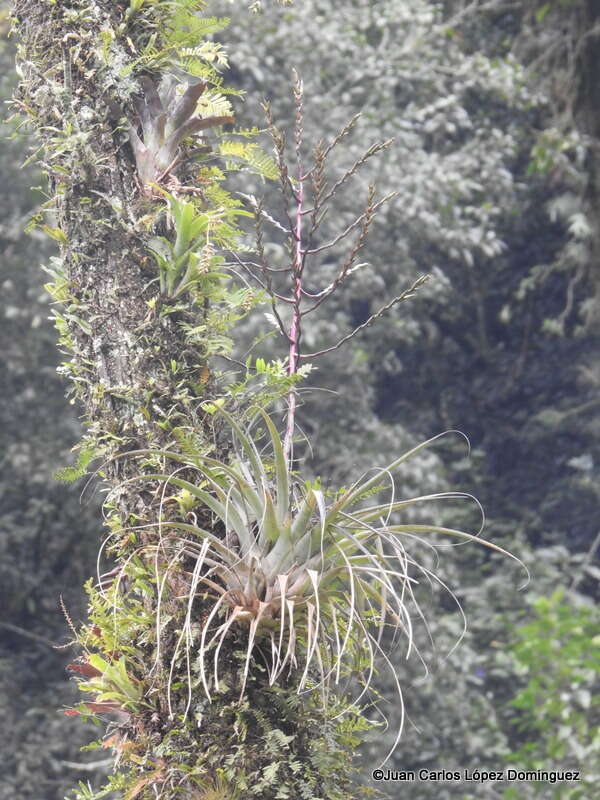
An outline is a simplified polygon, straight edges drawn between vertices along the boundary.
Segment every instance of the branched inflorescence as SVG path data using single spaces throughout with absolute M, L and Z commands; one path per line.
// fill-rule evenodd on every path
M 312 164 L 309 168 L 304 164 L 303 83 L 296 73 L 294 87 L 295 114 L 294 127 L 294 170 L 288 166 L 285 136 L 275 123 L 269 105 L 264 105 L 269 131 L 273 144 L 286 225 L 282 225 L 266 212 L 261 201 L 253 197 L 248 198 L 255 209 L 255 238 L 257 261 L 244 260 L 234 253 L 234 258 L 266 292 L 270 299 L 274 318 L 282 335 L 288 343 L 287 372 L 291 377 L 298 372 L 300 365 L 337 349 L 375 322 L 399 303 L 411 297 L 428 279 L 427 275 L 420 276 L 408 288 L 375 311 L 367 320 L 336 342 L 318 351 L 306 353 L 301 350 L 302 335 L 306 317 L 314 312 L 331 297 L 354 272 L 365 265 L 357 261 L 367 239 L 371 225 L 379 210 L 396 195 L 392 192 L 377 200 L 374 186 L 369 187 L 366 204 L 363 211 L 339 233 L 329 241 L 317 243 L 322 223 L 331 205 L 342 188 L 373 157 L 381 153 L 391 145 L 393 140 L 372 144 L 340 177 L 328 184 L 326 177 L 327 160 L 338 145 L 352 132 L 360 116 L 356 114 L 327 146 L 321 141 L 314 147 Z M 310 278 L 310 265 L 324 254 L 346 244 L 348 239 L 347 252 L 339 261 L 339 265 L 330 283 L 318 292 L 307 290 L 307 284 Z M 273 266 L 265 256 L 263 226 L 266 221 L 285 235 L 290 259 L 288 266 Z M 287 459 L 293 460 L 293 441 L 295 428 L 296 394 L 293 387 L 288 395 L 288 408 L 284 450 Z M 291 310 L 289 322 L 285 322 L 279 309 L 282 304 Z

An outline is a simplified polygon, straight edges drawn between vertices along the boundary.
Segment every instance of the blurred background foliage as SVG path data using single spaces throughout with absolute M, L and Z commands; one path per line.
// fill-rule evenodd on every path
M 305 349 L 318 350 L 336 341 L 424 272 L 434 277 L 417 296 L 355 339 L 350 347 L 325 356 L 307 382 L 300 422 L 313 445 L 305 461 L 326 485 L 339 486 L 362 469 L 386 463 L 411 444 L 447 429 L 462 429 L 471 439 L 471 455 L 450 438 L 401 473 L 401 492 L 462 489 L 476 495 L 486 509 L 486 537 L 515 552 L 529 567 L 532 581 L 522 592 L 523 575 L 504 560 L 469 547 L 446 549 L 436 570 L 463 606 L 469 625 L 459 647 L 449 654 L 464 625 L 456 605 L 442 586 L 422 587 L 430 627 L 417 635 L 427 669 L 398 650 L 395 665 L 404 686 L 409 723 L 389 766 L 395 769 L 524 768 L 581 769 L 586 782 L 568 785 L 427 783 L 409 785 L 414 798 L 594 798 L 600 783 L 598 562 L 600 430 L 599 370 L 600 105 L 595 96 L 600 84 L 600 13 L 592 0 L 541 2 L 386 0 L 299 0 L 294 7 L 269 8 L 251 18 L 237 3 L 211 2 L 211 8 L 234 19 L 223 36 L 231 57 L 230 82 L 247 93 L 237 115 L 240 124 L 264 126 L 259 103 L 268 98 L 278 125 L 293 122 L 292 67 L 304 80 L 306 141 L 330 140 L 355 112 L 363 112 L 356 131 L 339 151 L 340 170 L 377 140 L 395 137 L 394 147 L 350 186 L 323 227 L 323 241 L 340 231 L 375 182 L 380 195 L 397 192 L 373 226 L 362 266 L 306 333 Z M 58 595 L 76 618 L 82 611 L 81 582 L 92 570 L 101 528 L 96 501 L 52 479 L 80 434 L 76 410 L 65 400 L 40 264 L 51 255 L 47 241 L 22 234 L 25 223 L 44 196 L 33 168 L 18 169 L 32 144 L 5 125 L 0 143 L 2 261 L 0 327 L 2 342 L 0 604 L 0 689 L 2 769 L 0 799 L 59 800 L 73 780 L 95 776 L 75 766 L 86 758 L 76 751 L 86 733 L 56 710 L 72 698 L 64 673 L 65 653 L 48 645 L 69 639 Z M 393 743 L 399 709 L 381 706 L 391 725 L 366 747 L 369 765 Z M 11 96 L 13 50 L 2 18 L 2 97 Z M 274 218 L 281 212 L 273 186 L 256 184 L 245 174 L 238 189 L 263 197 Z M 457 505 L 443 512 L 446 525 L 479 527 L 476 510 Z M 241 330 L 240 354 L 270 326 L 260 313 Z M 317 288 L 331 280 L 334 253 L 310 277 Z M 275 229 L 265 248 L 273 263 L 286 258 Z M 256 355 L 283 356 L 273 338 L 267 338 Z M 390 677 L 382 671 L 379 690 L 391 698 Z M 389 787 L 390 797 L 402 796 L 402 783 Z

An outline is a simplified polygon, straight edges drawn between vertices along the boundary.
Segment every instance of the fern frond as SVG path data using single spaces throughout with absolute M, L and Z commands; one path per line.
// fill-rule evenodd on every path
M 235 135 L 246 138 L 254 138 L 259 135 L 262 131 L 257 127 L 255 126 L 251 128 L 236 128 Z
M 220 141 L 217 149 L 220 155 L 228 159 L 228 169 L 238 169 L 245 165 L 250 167 L 264 178 L 274 180 L 278 177 L 277 167 L 271 157 L 264 152 L 258 144 L 227 139 Z
M 76 462 L 74 465 L 61 468 L 54 473 L 54 478 L 59 481 L 67 483 L 75 482 L 86 475 L 89 464 L 98 456 L 97 447 L 93 444 L 83 445 L 79 451 Z
M 181 48 L 180 52 L 183 62 L 187 59 L 199 59 L 223 68 L 228 67 L 228 58 L 223 46 L 219 43 L 207 40 L 198 46 L 192 47 L 185 47 Z
M 200 97 L 196 109 L 196 114 L 204 118 L 214 116 L 218 117 L 227 116 L 231 116 L 233 112 L 230 101 L 220 92 L 207 92 Z
M 229 18 L 212 16 L 205 17 L 198 13 L 202 11 L 206 4 L 197 0 L 155 0 L 154 7 L 161 10 L 161 24 L 150 37 L 141 55 L 126 67 L 126 73 L 148 70 L 158 72 L 174 67 L 194 76 L 212 81 L 217 79 L 217 69 L 227 67 L 227 56 L 221 45 L 207 38 L 224 29 L 229 23 Z
M 185 3 L 178 2 L 176 7 L 172 13 L 168 24 L 167 41 L 170 45 L 193 46 L 201 39 L 219 32 L 228 26 L 230 19 L 226 17 L 201 17 L 194 13 L 192 9 L 185 8 Z

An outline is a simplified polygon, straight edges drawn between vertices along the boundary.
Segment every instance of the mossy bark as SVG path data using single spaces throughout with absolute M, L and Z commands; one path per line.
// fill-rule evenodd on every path
M 135 120 L 135 98 L 142 95 L 140 54 L 154 33 L 159 44 L 165 3 L 147 2 L 133 15 L 129 3 L 100 0 L 15 0 L 13 12 L 20 48 L 21 82 L 16 101 L 32 122 L 42 148 L 40 158 L 48 178 L 56 227 L 51 232 L 61 245 L 61 264 L 57 291 L 63 303 L 60 337 L 70 353 L 65 369 L 84 414 L 88 437 L 105 461 L 103 472 L 114 497 L 111 546 L 118 576 L 107 593 L 91 588 L 91 624 L 80 636 L 87 651 L 99 651 L 106 661 L 125 659 L 127 674 L 142 699 L 118 710 L 111 741 L 121 758 L 111 786 L 124 797 L 265 798 L 345 798 L 351 796 L 348 744 L 355 744 L 352 712 L 336 720 L 314 698 L 301 702 L 293 681 L 271 688 L 258 658 L 252 665 L 245 700 L 239 703 L 239 678 L 245 652 L 244 631 L 234 632 L 222 650 L 227 664 L 212 704 L 205 699 L 193 660 L 191 710 L 184 715 L 190 681 L 186 659 L 173 657 L 187 603 L 181 600 L 194 565 L 184 556 L 173 558 L 166 582 L 158 589 L 170 552 L 159 555 L 157 521 L 164 504 L 153 490 L 130 481 L 142 472 L 139 460 L 126 454 L 134 450 L 176 446 L 172 433 L 177 426 L 208 442 L 216 435 L 200 405 L 211 395 L 212 379 L 204 354 L 191 347 L 180 323 L 196 319 L 194 305 L 162 314 L 156 267 L 146 245 L 151 234 L 169 235 L 162 204 L 141 189 L 124 119 Z M 160 598 L 165 616 L 158 655 L 155 619 Z M 194 616 L 201 622 L 204 613 L 201 598 L 194 600 Z M 207 526 L 211 523 L 206 511 L 198 511 Z M 89 661 L 83 659 L 79 668 L 90 670 Z
M 122 26 L 127 3 L 103 2 L 50 2 L 46 0 L 18 0 L 13 7 L 22 46 L 21 67 L 23 77 L 18 98 L 34 121 L 44 149 L 44 161 L 59 227 L 66 238 L 61 250 L 68 286 L 70 309 L 67 318 L 72 345 L 71 376 L 90 431 L 107 444 L 110 455 L 129 449 L 160 444 L 167 436 L 159 424 L 167 419 L 195 421 L 202 395 L 193 388 L 200 380 L 201 365 L 198 352 L 190 352 L 176 314 L 162 316 L 147 304 L 156 294 L 156 269 L 145 245 L 150 233 L 141 220 L 149 210 L 137 184 L 134 158 L 126 132 L 119 125 L 119 116 L 135 117 L 132 100 L 140 93 L 137 83 L 128 73 L 124 79 L 118 75 L 130 68 L 147 34 L 145 29 L 137 30 L 134 21 L 120 38 L 115 32 Z M 114 36 L 107 64 L 99 55 L 104 36 Z M 176 376 L 169 367 L 172 358 L 179 364 Z

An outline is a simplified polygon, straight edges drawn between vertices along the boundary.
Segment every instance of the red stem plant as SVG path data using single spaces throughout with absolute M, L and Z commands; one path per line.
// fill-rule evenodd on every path
M 279 189 L 282 197 L 286 224 L 281 224 L 263 209 L 261 202 L 251 197 L 255 212 L 255 246 L 258 262 L 243 260 L 234 254 L 236 261 L 244 268 L 269 296 L 276 324 L 288 345 L 287 374 L 291 377 L 297 374 L 301 364 L 338 349 L 361 331 L 371 325 L 397 304 L 413 296 L 418 288 L 428 280 L 428 275 L 419 276 L 411 286 L 390 300 L 349 333 L 330 346 L 310 353 L 301 352 L 301 343 L 305 318 L 315 311 L 337 291 L 350 275 L 365 264 L 356 262 L 367 240 L 370 227 L 379 210 L 396 195 L 390 193 L 377 200 L 374 186 L 370 185 L 364 209 L 338 234 L 324 244 L 316 244 L 316 238 L 331 202 L 342 188 L 369 159 L 387 149 L 393 143 L 392 139 L 373 144 L 339 177 L 331 183 L 327 182 L 325 172 L 328 158 L 334 150 L 353 130 L 360 116 L 353 116 L 328 145 L 319 140 L 313 151 L 312 165 L 306 169 L 303 154 L 304 137 L 303 122 L 303 84 L 298 74 L 294 73 L 294 100 L 295 106 L 293 179 L 288 166 L 285 135 L 275 124 L 269 104 L 264 104 L 269 133 L 273 142 Z M 346 242 L 355 233 L 331 283 L 316 293 L 306 289 L 307 268 L 312 260 Z M 269 264 L 265 254 L 263 226 L 265 220 L 285 235 L 290 259 L 288 266 L 276 267 Z M 284 454 L 289 463 L 293 463 L 293 442 L 296 425 L 297 395 L 293 386 L 288 393 L 284 445 Z M 283 319 L 278 304 L 287 305 L 291 311 L 289 321 Z M 281 292 L 275 282 L 285 284 Z

